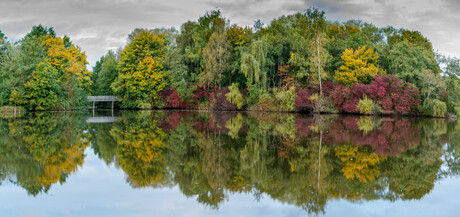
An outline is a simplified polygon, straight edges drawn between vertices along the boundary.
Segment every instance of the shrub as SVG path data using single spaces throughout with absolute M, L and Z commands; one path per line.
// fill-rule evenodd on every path
M 346 100 L 343 105 L 343 110 L 344 112 L 353 113 L 358 112 L 358 109 L 357 104 L 359 103 L 359 99 L 355 98 L 351 98 L 353 99 Z
M 371 99 L 369 99 L 366 95 L 363 99 L 359 100 L 358 105 L 357 105 L 360 112 L 360 113 L 365 114 L 378 114 L 382 112 L 382 108 Z
M 144 101 L 142 100 L 136 100 L 135 103 L 136 106 L 137 104 L 137 108 L 141 109 L 146 110 L 152 109 L 152 104 Z
M 373 111 L 373 101 L 366 96 L 362 99 L 360 99 L 358 105 L 357 104 L 360 113 L 365 114 L 371 114 Z
M 281 90 L 277 92 L 276 91 L 275 98 L 276 98 L 279 109 L 279 110 L 284 111 L 293 111 L 295 108 L 296 93 L 294 85 L 293 87 L 292 85 L 289 89 Z
M 309 90 L 305 88 L 298 91 L 297 96 L 295 102 L 295 108 L 299 111 L 313 111 L 315 103 L 310 98 L 312 95 L 307 91 Z
M 333 91 L 335 87 L 334 83 L 331 82 L 331 81 L 327 81 L 323 83 L 322 89 L 323 91 L 323 95 L 328 96 L 329 96 L 329 94 Z
M 252 106 L 251 106 L 250 110 L 265 111 L 293 111 L 295 108 L 296 92 L 294 86 L 292 86 L 288 89 L 273 89 L 273 94 L 270 94 L 270 92 L 263 91 L 259 98 L 258 103 Z
M 241 109 L 243 107 L 243 103 L 244 103 L 243 97 L 238 88 L 237 84 L 233 83 L 229 88 L 229 90 L 230 92 L 225 95 L 227 100 L 228 101 L 237 107 L 237 109 Z
M 258 103 L 259 99 L 259 95 L 261 94 L 261 90 L 258 88 L 256 84 L 251 84 L 253 85 L 248 85 L 247 91 L 248 91 L 247 97 L 246 99 L 246 103 L 249 105 L 254 105 Z
M 393 107 L 393 105 L 392 100 L 390 96 L 387 96 L 383 98 L 379 103 L 383 108 L 386 111 L 391 111 Z
M 184 102 L 182 98 L 181 98 L 176 90 L 174 90 L 172 94 L 169 97 L 169 101 L 167 106 L 171 108 L 185 108 L 189 107 L 189 103 Z
M 447 110 L 447 108 L 446 103 L 441 101 L 442 100 L 434 99 L 426 99 L 422 108 L 423 110 L 423 114 L 436 117 L 442 117 L 446 116 Z
M 352 92 L 356 97 L 360 99 L 366 96 L 375 101 L 384 97 L 387 93 L 386 89 L 389 85 L 387 82 L 383 81 L 383 80 L 380 76 L 376 76 L 373 81 L 369 84 L 368 85 L 360 83 L 352 85 Z
M 334 103 L 335 107 L 338 111 L 343 112 L 347 110 L 349 111 L 350 110 L 348 107 L 350 106 L 347 106 L 348 110 L 344 108 L 345 106 L 350 104 L 349 99 L 353 98 L 353 96 L 350 89 L 344 85 L 340 84 L 338 85 L 336 85 L 331 92 L 330 91 L 329 97 L 332 101 Z
M 261 91 L 261 95 L 259 97 L 258 102 L 254 105 L 250 107 L 250 110 L 261 111 L 276 111 L 279 109 L 276 107 L 276 103 L 274 98 L 273 95 L 266 91 Z
M 337 112 L 334 107 L 334 105 L 330 98 L 323 96 L 325 95 L 320 95 L 316 93 L 311 96 L 310 99 L 314 104 L 313 106 L 313 110 L 315 113 L 326 112 L 334 113 Z

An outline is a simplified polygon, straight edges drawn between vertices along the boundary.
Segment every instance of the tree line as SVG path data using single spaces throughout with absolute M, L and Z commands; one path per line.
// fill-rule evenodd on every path
M 3 39 L 0 39 L 0 106 L 21 106 L 28 110 L 66 110 L 83 108 L 85 103 L 85 98 L 91 87 L 92 82 L 91 78 L 92 72 L 86 68 L 87 62 L 85 53 L 77 46 L 73 44 L 67 36 L 61 37 L 57 37 L 53 28 L 42 27 L 42 25 L 33 27 L 31 32 L 22 39 L 16 43 L 11 43 L 2 35 Z
M 99 95 L 117 95 L 121 101 L 120 107 L 141 109 L 174 108 L 225 110 L 291 111 L 379 114 L 404 114 L 437 116 L 460 115 L 459 83 L 460 63 L 459 59 L 442 56 L 435 52 L 430 41 L 419 32 L 405 29 L 396 29 L 390 26 L 379 28 L 371 24 L 355 20 L 341 22 L 327 20 L 324 12 L 310 7 L 306 12 L 278 17 L 267 26 L 257 19 L 252 27 L 244 27 L 233 24 L 218 10 L 209 11 L 195 21 L 188 21 L 182 24 L 180 30 L 172 28 L 136 29 L 128 35 L 126 46 L 115 51 L 109 51 L 97 61 L 92 73 L 79 66 L 86 64 L 84 54 L 65 37 L 61 39 L 42 26 L 36 27 L 19 43 L 13 45 L 2 41 L 1 68 L 3 84 L 20 76 L 9 76 L 20 58 L 12 58 L 12 54 L 33 58 L 28 52 L 43 50 L 35 62 L 28 61 L 28 69 L 17 72 L 27 77 L 28 87 L 1 85 L 1 105 L 19 105 L 31 110 L 78 108 L 78 104 L 70 99 L 86 94 Z M 64 54 L 52 54 L 57 49 L 50 49 L 47 37 L 62 41 L 60 50 Z M 46 85 L 46 93 L 31 93 L 36 85 Z M 43 84 L 35 84 L 33 76 L 56 81 Z M 35 47 L 26 48 L 32 39 L 43 41 Z M 32 98 L 36 101 L 34 105 L 29 105 Z M 62 97 L 65 92 L 72 97 Z M 47 59 L 48 66 L 40 58 Z M 72 46 L 77 51 L 69 51 Z

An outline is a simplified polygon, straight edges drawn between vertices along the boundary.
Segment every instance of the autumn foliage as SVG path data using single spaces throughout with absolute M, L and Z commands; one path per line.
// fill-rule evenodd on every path
M 352 48 L 346 49 L 341 57 L 343 61 L 343 64 L 340 68 L 335 74 L 335 78 L 338 82 L 343 84 L 349 87 L 355 83 L 369 83 L 373 77 L 380 73 L 382 73 L 382 69 L 380 69 L 375 65 L 379 57 L 378 54 L 371 49 L 364 46 L 356 50 Z

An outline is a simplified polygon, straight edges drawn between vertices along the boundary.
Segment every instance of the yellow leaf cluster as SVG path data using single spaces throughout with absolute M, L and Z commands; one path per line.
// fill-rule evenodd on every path
M 370 83 L 373 77 L 380 73 L 384 73 L 385 72 L 374 64 L 377 63 L 379 57 L 378 54 L 371 49 L 364 46 L 356 50 L 355 52 L 354 48 L 346 49 L 341 57 L 343 64 L 338 71 L 336 71 L 334 78 L 339 82 L 348 86 L 349 87 L 354 83 Z
M 67 48 L 65 47 L 63 39 L 59 37 L 55 37 L 48 35 L 43 38 L 43 43 L 47 50 L 48 62 L 59 72 L 60 80 L 63 81 L 68 79 L 72 76 L 76 76 L 79 82 L 80 87 L 86 90 L 89 90 L 92 83 L 91 78 L 92 72 L 87 69 L 86 66 L 88 63 L 86 59 L 86 54 L 77 46 L 71 45 Z
M 137 71 L 123 75 L 125 81 L 125 87 L 128 91 L 133 96 L 140 93 L 147 94 L 150 99 L 154 100 L 158 97 L 156 93 L 164 89 L 166 85 L 166 81 L 165 78 L 166 74 L 163 69 L 163 65 L 156 61 L 151 57 L 146 57 L 138 64 Z
M 372 181 L 379 176 L 380 172 L 379 168 L 379 164 L 385 160 L 385 158 L 380 157 L 371 150 L 366 150 L 366 148 L 361 147 L 350 144 L 347 144 L 342 146 L 335 148 L 335 153 L 338 158 L 342 161 L 343 165 L 342 171 L 345 177 L 352 180 L 357 179 L 362 182 L 366 183 Z
M 110 133 L 117 134 L 117 155 L 120 167 L 128 174 L 130 182 L 137 186 L 147 186 L 152 184 L 161 182 L 165 171 L 164 152 L 167 146 L 166 133 L 161 128 L 157 128 L 155 123 L 149 123 L 149 126 L 139 126 L 134 124 L 123 130 L 116 130 Z

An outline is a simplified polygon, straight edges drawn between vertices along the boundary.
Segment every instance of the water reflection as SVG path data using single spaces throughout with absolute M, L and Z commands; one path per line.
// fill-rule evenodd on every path
M 459 131 L 459 122 L 451 122 L 441 119 L 421 119 L 361 117 L 345 116 L 308 116 L 273 113 L 233 113 L 132 111 L 119 113 L 117 122 L 104 124 L 98 123 L 87 123 L 88 113 L 45 113 L 27 114 L 17 119 L 0 119 L 0 180 L 11 182 L 25 189 L 32 195 L 46 193 L 53 183 L 64 183 L 67 177 L 79 169 L 84 160 L 84 150 L 90 145 L 96 155 L 108 165 L 114 164 L 126 173 L 126 181 L 134 188 L 157 188 L 177 186 L 186 197 L 195 196 L 199 202 L 212 208 L 218 208 L 233 193 L 252 194 L 257 200 L 263 193 L 280 202 L 296 205 L 309 213 L 323 213 L 328 200 L 344 199 L 354 202 L 377 200 L 404 200 L 421 199 L 433 189 L 436 181 L 458 174 L 460 170 Z
M 87 137 L 91 135 L 84 134 L 84 123 L 76 115 L 63 113 L 56 115 L 49 113 L 38 113 L 30 117 L 25 117 L 14 119 L 1 119 L 0 124 L 0 168 L 1 180 L 7 180 L 20 186 L 28 191 L 32 195 L 48 191 L 52 184 L 59 182 L 64 183 L 69 175 L 77 170 L 77 168 L 83 164 L 84 158 L 84 150 L 89 144 Z

